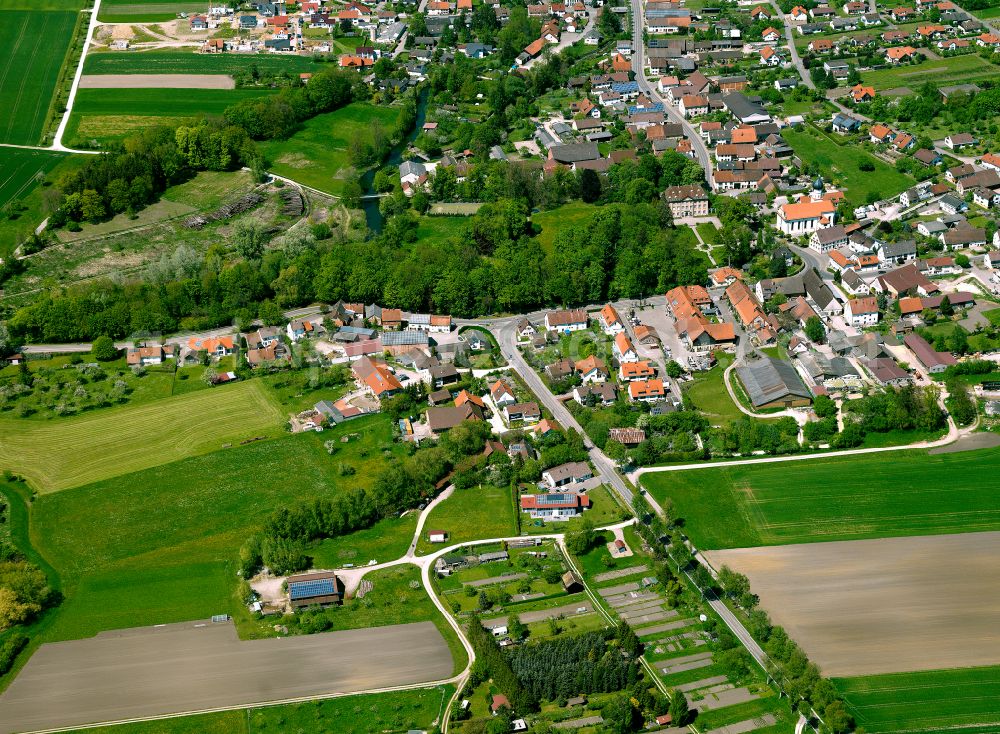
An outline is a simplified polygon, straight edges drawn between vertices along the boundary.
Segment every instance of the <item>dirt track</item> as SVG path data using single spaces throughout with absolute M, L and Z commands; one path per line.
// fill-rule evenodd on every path
M 453 661 L 445 641 L 432 622 L 244 642 L 238 640 L 233 624 L 189 623 L 103 633 L 91 639 L 42 645 L 0 699 L 0 730 L 3 734 L 256 703 L 441 680 L 452 676 Z
M 203 74 L 110 74 L 108 75 L 83 75 L 80 80 L 80 88 L 99 89 L 158 89 L 162 88 L 185 89 L 205 89 L 228 90 L 235 89 L 235 80 L 229 75 Z
M 749 576 L 751 586 L 775 624 L 783 626 L 827 676 L 849 676 L 1000 664 L 1000 580 L 997 573 L 997 560 L 1000 556 L 1000 532 L 881 539 L 714 551 L 705 554 L 717 569 L 724 564 Z

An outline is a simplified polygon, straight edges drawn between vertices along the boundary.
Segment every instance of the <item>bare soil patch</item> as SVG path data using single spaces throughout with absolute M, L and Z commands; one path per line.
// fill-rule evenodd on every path
M 0 732 L 26 731 L 115 721 L 136 717 L 150 717 L 228 706 L 239 706 L 298 697 L 312 697 L 441 680 L 451 676 L 453 663 L 447 644 L 432 622 L 240 642 L 232 624 L 188 623 L 106 632 L 91 639 L 42 645 L 0 698 Z
M 111 74 L 107 75 L 85 75 L 81 77 L 80 88 L 101 89 L 204 89 L 229 90 L 235 89 L 235 82 L 232 76 L 217 74 Z
M 726 565 L 747 575 L 753 590 L 776 625 L 782 625 L 826 675 L 842 677 L 1000 664 L 1000 580 L 996 572 L 996 560 L 1000 555 L 1000 532 L 849 541 L 713 551 L 704 554 L 716 568 Z

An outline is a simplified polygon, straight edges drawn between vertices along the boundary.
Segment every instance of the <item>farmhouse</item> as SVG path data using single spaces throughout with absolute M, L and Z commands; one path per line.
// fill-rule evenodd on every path
M 808 405 L 811 401 L 811 394 L 804 384 L 793 366 L 787 362 L 764 356 L 759 359 L 736 369 L 737 374 L 755 408 L 796 407 Z
M 402 390 L 402 385 L 386 364 L 365 356 L 352 363 L 352 372 L 363 389 L 372 393 L 375 397 L 380 399 L 391 396 Z
M 590 507 L 590 499 L 588 495 L 572 492 L 565 493 L 528 494 L 520 496 L 520 506 L 521 510 L 528 513 L 530 517 L 537 519 L 554 520 L 568 520 L 581 514 L 586 509 Z
M 313 572 L 294 575 L 287 578 L 287 584 L 290 603 L 293 609 L 315 606 L 325 607 L 340 604 L 342 600 L 342 586 L 334 572 Z
M 937 352 L 925 339 L 915 332 L 911 332 L 904 337 L 904 344 L 914 355 L 923 367 L 931 374 L 937 374 L 943 372 L 950 366 L 957 364 L 957 360 L 949 353 Z

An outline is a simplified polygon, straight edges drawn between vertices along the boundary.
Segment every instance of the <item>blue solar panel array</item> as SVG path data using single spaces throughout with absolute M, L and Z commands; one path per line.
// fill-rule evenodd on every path
M 554 493 L 550 494 L 540 495 L 537 500 L 539 503 L 552 504 L 556 504 L 577 505 L 577 494 Z
M 320 579 L 293 583 L 289 587 L 290 600 L 296 600 L 335 594 L 336 590 L 334 579 Z

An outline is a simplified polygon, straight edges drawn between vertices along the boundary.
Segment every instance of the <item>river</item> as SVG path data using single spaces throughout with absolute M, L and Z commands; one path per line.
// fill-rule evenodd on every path
M 398 167 L 403 159 L 403 155 L 411 142 L 420 134 L 426 118 L 426 109 L 429 97 L 429 91 L 425 88 L 420 91 L 417 100 L 415 122 L 412 130 L 401 140 L 399 144 L 393 147 L 381 165 L 371 168 L 361 177 L 361 186 L 365 197 L 375 193 L 373 186 L 374 177 L 377 170 L 386 167 Z M 384 225 L 384 218 L 381 213 L 379 206 L 381 199 L 373 198 L 362 201 L 362 207 L 364 211 L 368 228 L 375 233 L 381 232 Z

